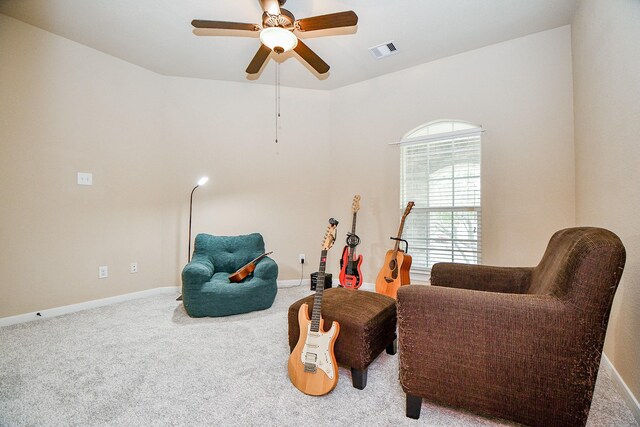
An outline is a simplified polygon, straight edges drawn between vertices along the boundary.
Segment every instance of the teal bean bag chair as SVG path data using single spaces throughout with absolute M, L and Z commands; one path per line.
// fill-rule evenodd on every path
M 263 238 L 258 232 L 249 235 L 233 236 L 214 236 L 206 234 L 198 234 L 195 240 L 194 253 L 191 262 L 186 265 L 182 272 L 182 292 L 184 306 L 190 317 L 217 317 L 250 312 L 269 308 L 273 304 L 277 291 L 278 266 L 273 259 L 266 257 L 261 259 L 256 265 L 255 271 L 239 283 L 231 283 L 227 277 L 266 251 Z

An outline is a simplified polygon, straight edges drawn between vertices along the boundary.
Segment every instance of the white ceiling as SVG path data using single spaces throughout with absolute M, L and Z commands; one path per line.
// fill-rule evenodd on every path
M 302 40 L 332 67 L 327 77 L 318 77 L 312 73 L 293 52 L 281 55 L 281 85 L 317 89 L 332 89 L 480 47 L 569 24 L 579 0 L 289 0 L 284 7 L 300 18 L 354 9 L 359 17 L 358 27 L 351 29 L 327 30 L 299 35 Z M 193 34 L 190 21 L 196 19 L 261 23 L 261 7 L 257 0 L 0 0 L 0 12 L 43 29 L 164 75 L 246 82 L 251 80 L 244 71 L 260 45 L 256 33 L 237 32 L 233 35 L 217 30 L 225 36 L 200 37 Z M 393 40 L 401 53 L 379 60 L 375 60 L 367 48 Z M 255 83 L 273 84 L 274 61 L 270 60 Z

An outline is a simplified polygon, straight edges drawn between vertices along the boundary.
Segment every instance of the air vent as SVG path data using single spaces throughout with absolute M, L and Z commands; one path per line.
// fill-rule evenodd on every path
M 399 53 L 397 48 L 393 41 L 391 41 L 386 43 L 376 46 L 369 48 L 369 49 L 372 54 L 376 59 L 380 59 L 391 55 Z

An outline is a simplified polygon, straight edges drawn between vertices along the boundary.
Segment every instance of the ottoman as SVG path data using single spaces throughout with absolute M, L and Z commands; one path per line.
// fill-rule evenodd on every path
M 353 386 L 361 390 L 366 386 L 367 378 L 367 367 L 385 348 L 388 354 L 396 354 L 397 349 L 396 332 L 396 326 L 397 320 L 395 299 L 377 293 L 360 290 L 350 290 L 339 287 L 324 290 L 322 301 L 322 315 L 326 326 L 330 327 L 333 321 L 337 321 L 340 325 L 340 331 L 334 347 L 334 351 L 337 363 L 351 367 Z M 301 305 L 307 302 L 311 318 L 315 293 L 296 302 L 290 306 L 288 313 L 288 332 L 290 351 L 293 350 L 299 338 L 298 312 Z

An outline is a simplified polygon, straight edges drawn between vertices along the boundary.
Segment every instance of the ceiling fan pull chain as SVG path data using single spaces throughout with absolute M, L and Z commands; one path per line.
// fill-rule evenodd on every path
M 280 92 L 281 88 L 280 77 L 280 62 L 277 62 L 276 68 L 277 70 L 277 114 L 279 118 L 280 116 Z
M 279 120 L 278 107 L 278 64 L 276 61 L 275 74 L 275 85 L 274 83 L 275 91 L 275 143 L 278 143 L 278 124 Z
M 278 132 L 280 113 L 280 71 L 279 69 L 280 63 L 276 61 L 275 76 L 275 114 L 276 112 L 275 123 L 276 128 L 275 131 L 275 142 L 278 143 Z

